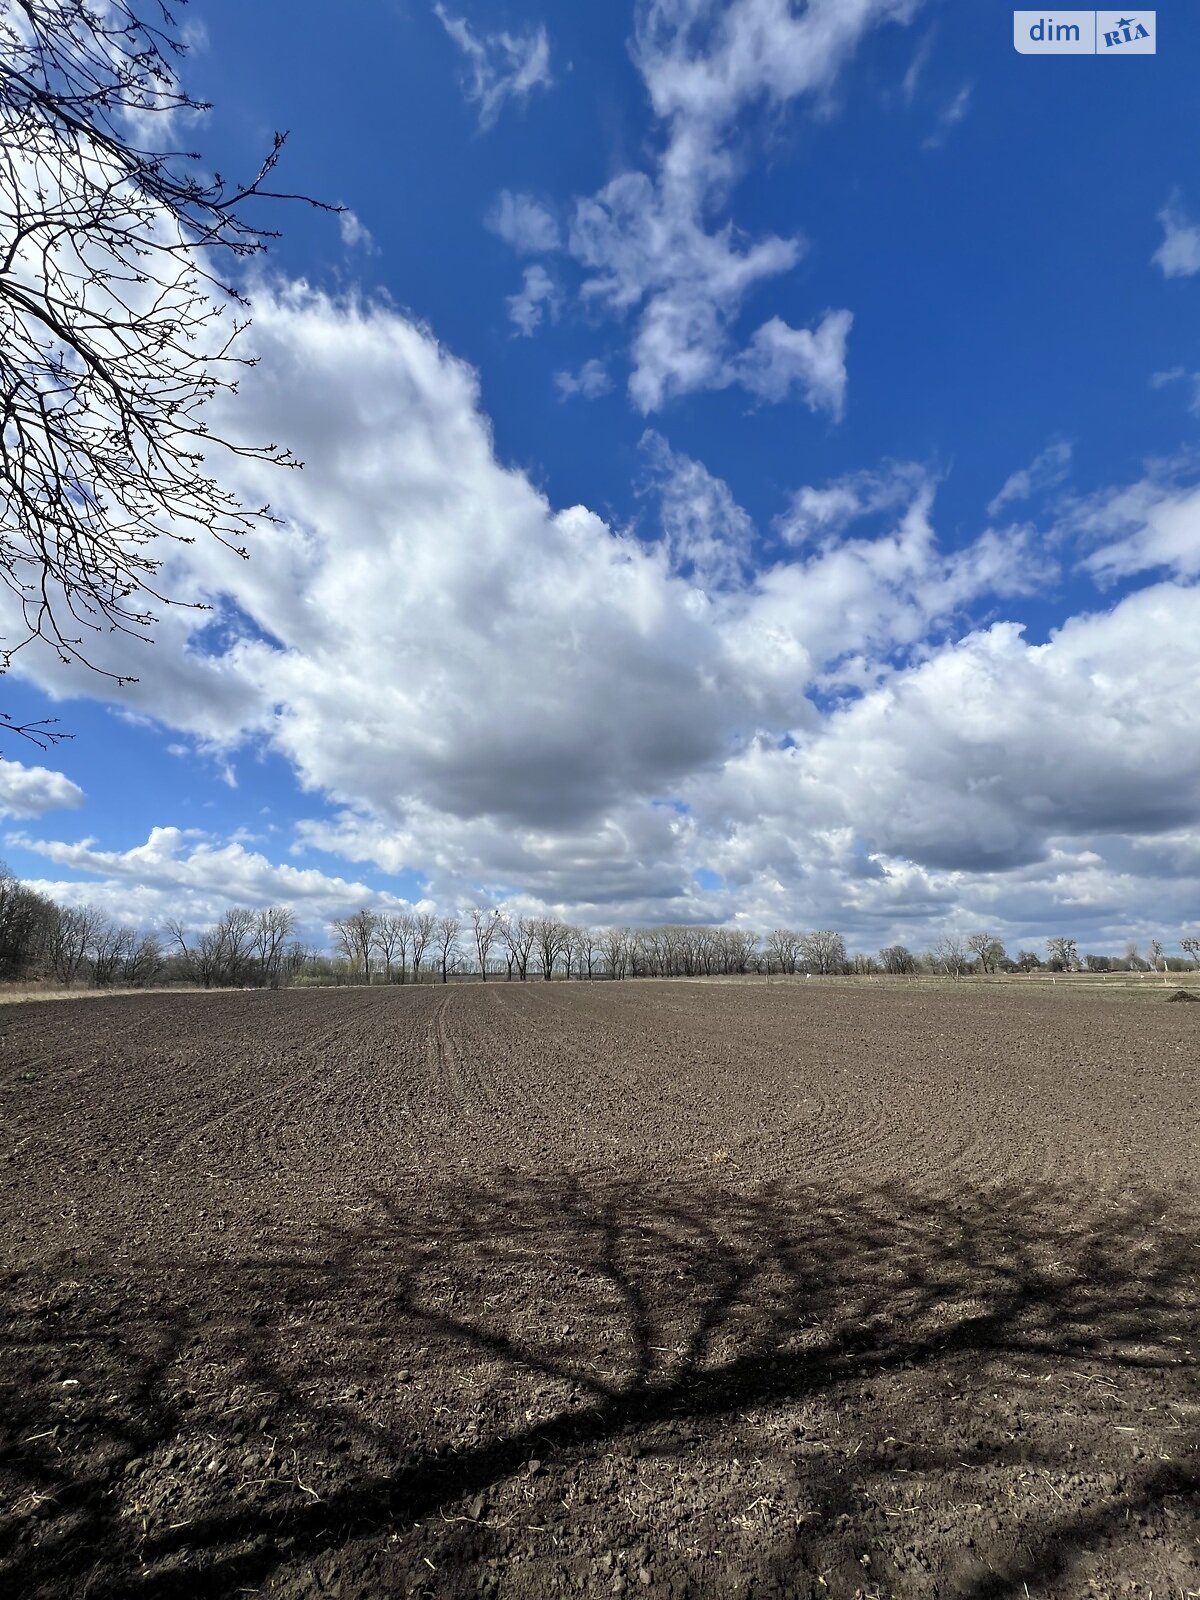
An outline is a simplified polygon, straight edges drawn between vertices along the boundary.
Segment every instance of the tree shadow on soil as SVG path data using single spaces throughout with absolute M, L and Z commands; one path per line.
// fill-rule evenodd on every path
M 1118 1570 L 1145 1571 L 1147 1543 L 1196 1513 L 1197 1230 L 1161 1196 L 1089 1197 L 1047 1186 L 939 1198 L 898 1186 L 865 1193 L 766 1188 L 751 1194 L 516 1176 L 422 1193 L 420 1207 L 381 1192 L 350 1222 L 268 1237 L 238 1258 L 74 1259 L 0 1283 L 0 1582 L 19 1596 L 198 1597 L 262 1590 L 285 1595 L 620 1593 L 625 1582 L 654 1594 L 953 1595 L 969 1600 L 1081 1591 L 1079 1558 L 1107 1550 Z

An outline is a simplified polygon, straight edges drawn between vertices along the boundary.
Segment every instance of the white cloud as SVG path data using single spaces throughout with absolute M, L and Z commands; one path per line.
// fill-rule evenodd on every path
M 823 487 L 804 486 L 793 493 L 789 507 L 774 523 L 774 532 L 788 544 L 801 545 L 817 540 L 828 541 L 856 521 L 909 505 L 937 486 L 925 468 L 913 463 L 888 462 L 878 470 L 849 474 Z
M 298 475 L 238 460 L 235 483 L 256 503 L 270 498 L 283 522 L 259 534 L 247 564 L 210 542 L 172 552 L 164 584 L 223 604 L 216 637 L 203 616 L 171 610 L 160 621 L 154 671 L 122 693 L 123 705 L 226 759 L 253 743 L 287 760 L 312 804 L 298 841 L 391 871 L 419 871 L 438 904 L 464 904 L 480 892 L 599 921 L 709 915 L 841 924 L 864 941 L 984 909 L 1015 928 L 1048 918 L 1067 899 L 1098 926 L 1125 913 L 1138 850 L 1160 835 L 1185 842 L 1200 826 L 1199 588 L 1188 581 L 1198 491 L 1153 482 L 1077 506 L 1067 529 L 1091 540 L 1100 566 L 1176 573 L 1035 645 L 995 615 L 1002 596 L 1035 590 L 1047 572 L 1036 539 L 1025 529 L 990 530 L 950 551 L 937 541 L 932 474 L 903 463 L 798 492 L 779 526 L 781 559 L 756 574 L 740 562 L 753 530 L 728 486 L 702 465 L 651 439 L 646 450 L 664 509 L 664 537 L 643 543 L 580 506 L 555 509 L 522 472 L 498 460 L 473 371 L 397 312 L 295 288 L 258 294 L 253 309 L 260 364 L 248 372 L 234 419 L 249 437 L 285 437 L 309 465 Z M 367 892 L 356 878 L 294 877 L 240 844 L 161 831 L 133 852 L 54 844 L 64 870 L 90 872 L 122 892 L 220 907 L 237 898 L 310 899 L 321 912 Z M 104 682 L 73 677 L 47 656 L 22 656 L 13 670 L 58 694 L 114 695 Z M 128 668 L 128 643 L 104 636 L 98 665 Z M 1163 873 L 1155 902 L 1166 916 L 1185 893 Z M 700 891 L 696 869 L 720 873 L 726 890 Z
M 361 248 L 369 252 L 374 249 L 374 241 L 370 232 L 351 209 L 345 208 L 338 215 L 340 233 L 343 243 L 348 249 Z
M 842 416 L 847 382 L 846 345 L 853 319 L 848 310 L 827 313 L 816 330 L 793 329 L 776 316 L 759 328 L 731 368 L 747 390 L 766 401 L 778 402 L 798 388 L 811 410 L 826 409 L 837 419 Z
M 1132 485 L 1107 491 L 1076 503 L 1063 521 L 1067 531 L 1098 544 L 1082 561 L 1085 569 L 1104 582 L 1148 572 L 1167 571 L 1186 578 L 1200 577 L 1200 488 L 1179 486 L 1152 476 Z
M 815 330 L 790 328 L 777 317 L 765 322 L 739 354 L 736 324 L 751 290 L 794 266 L 805 248 L 798 236 L 743 239 L 731 222 L 713 229 L 709 218 L 726 200 L 738 173 L 729 133 L 740 112 L 756 103 L 779 109 L 802 95 L 821 103 L 866 32 L 886 21 L 906 21 L 916 8 L 914 0 L 813 0 L 799 13 L 785 0 L 738 0 L 719 11 L 707 0 L 651 0 L 639 10 L 635 58 L 666 136 L 655 174 L 626 171 L 590 198 L 578 201 L 567 244 L 585 270 L 583 299 L 619 317 L 635 316 L 629 396 L 645 415 L 686 393 L 741 384 L 764 400 L 780 401 L 796 387 L 808 404 L 839 414 L 845 390 L 844 349 L 851 314 L 835 311 Z
M 823 687 L 868 689 L 891 674 L 895 656 L 923 647 L 933 629 L 947 625 L 982 595 L 1015 595 L 1035 592 L 1048 578 L 1048 566 L 1024 530 L 988 531 L 956 552 L 941 551 L 931 520 L 936 483 L 917 468 L 895 467 L 877 478 L 845 479 L 831 493 L 855 498 L 854 512 L 842 501 L 826 500 L 826 528 L 818 541 L 809 529 L 809 554 L 778 563 L 756 579 L 752 603 L 726 623 L 726 639 L 767 704 L 769 685 L 779 697 L 775 722 L 787 728 L 788 685 L 798 681 Z M 837 530 L 854 516 L 890 512 L 885 531 L 875 537 L 843 538 Z
M 919 83 L 931 54 L 936 34 L 932 27 L 923 37 L 914 53 L 903 79 L 901 91 L 905 104 L 911 105 L 915 97 Z
M 1189 392 L 1187 404 L 1189 411 L 1196 415 L 1200 415 L 1200 372 L 1189 372 L 1182 366 L 1177 366 L 1172 369 L 1154 372 L 1150 379 L 1150 387 L 1157 390 L 1178 382 L 1183 382 Z
M 761 97 L 780 106 L 798 96 L 826 94 L 868 30 L 890 20 L 907 22 L 918 8 L 914 0 L 813 0 L 800 12 L 787 0 L 737 0 L 719 9 L 709 0 L 650 0 L 639 13 L 635 53 L 658 116 L 713 130 L 725 127 L 743 106 Z
M 82 789 L 62 773 L 39 766 L 25 766 L 19 761 L 0 759 L 0 816 L 27 819 L 39 816 L 49 810 L 78 808 L 86 798 Z
M 87 875 L 84 880 L 60 880 L 43 887 L 62 903 L 100 905 L 122 920 L 146 927 L 160 927 L 169 918 L 178 917 L 194 926 L 212 923 L 230 904 L 258 909 L 274 904 L 291 905 L 307 929 L 321 929 L 332 919 L 365 905 L 378 909 L 406 907 L 410 904 L 356 881 L 327 875 L 315 869 L 274 863 L 236 841 L 219 841 L 200 831 L 155 826 L 144 843 L 123 851 L 100 850 L 91 839 L 75 843 L 31 838 L 23 834 L 8 835 L 8 843 L 41 856 L 62 869 Z
M 1200 226 L 1190 221 L 1177 197 L 1173 197 L 1158 215 L 1164 229 L 1164 240 L 1152 258 L 1160 267 L 1166 277 L 1190 276 L 1200 272 Z
M 479 127 L 485 131 L 493 127 L 508 100 L 524 103 L 535 87 L 549 87 L 552 83 L 548 37 L 542 24 L 516 34 L 503 31 L 480 36 L 474 33 L 465 18 L 453 17 L 440 2 L 432 8 L 448 34 L 466 58 L 467 74 L 463 87 L 467 101 L 478 106 Z
M 922 141 L 922 148 L 928 150 L 940 148 L 945 144 L 951 130 L 964 120 L 970 109 L 973 92 L 973 83 L 964 83 L 948 103 L 940 111 L 934 131 Z
M 647 471 L 645 489 L 659 496 L 663 544 L 670 567 L 708 590 L 742 582 L 748 571 L 754 531 L 750 516 L 735 502 L 727 484 L 711 475 L 701 463 L 673 451 L 662 436 L 649 429 L 640 440 Z
M 548 209 L 528 194 L 502 190 L 485 216 L 485 226 L 519 254 L 533 254 L 553 252 L 560 247 L 561 239 L 557 221 Z
M 555 373 L 554 380 L 561 398 L 566 399 L 579 396 L 585 399 L 596 399 L 612 389 L 612 381 L 605 365 L 601 360 L 593 358 L 584 362 L 577 373 L 564 370 Z
M 1013 472 L 987 506 L 989 516 L 996 516 L 1007 505 L 1024 501 L 1061 485 L 1069 475 L 1072 457 L 1072 445 L 1065 441 L 1055 441 L 1039 454 L 1029 466 Z
M 506 299 L 510 318 L 523 336 L 531 336 L 548 313 L 551 320 L 557 319 L 561 305 L 561 292 L 554 280 L 540 264 L 535 263 L 525 268 L 522 288 L 518 293 Z
M 719 781 L 696 789 L 698 821 L 726 815 L 751 833 L 777 819 L 791 829 L 814 825 L 852 829 L 868 850 L 942 871 L 983 872 L 1044 860 L 1049 840 L 1196 827 L 1200 819 L 1200 703 L 1189 693 L 1163 695 L 1163 683 L 1187 684 L 1200 669 L 1200 590 L 1163 585 L 1129 596 L 1111 611 L 1072 619 L 1044 645 L 1026 644 L 1017 625 L 1001 623 L 932 652 L 926 661 L 890 677 L 785 750 L 760 743 L 726 765 Z
M 741 249 L 731 227 L 709 234 L 688 198 L 667 193 L 642 173 L 629 173 L 615 179 L 595 196 L 577 203 L 569 240 L 570 253 L 589 271 L 581 290 L 585 303 L 606 308 L 617 317 L 642 306 L 632 348 L 631 398 L 644 414 L 660 409 L 669 399 L 697 389 L 726 387 L 737 378 L 729 354 L 730 326 L 752 286 L 793 266 L 802 248 L 797 241 L 770 237 Z

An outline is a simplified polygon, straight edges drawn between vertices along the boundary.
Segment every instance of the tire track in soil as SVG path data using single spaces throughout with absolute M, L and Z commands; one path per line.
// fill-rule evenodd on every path
M 284 1128 L 297 1125 L 296 1107 L 292 1102 L 298 1091 L 330 1085 L 343 1068 L 338 1064 L 352 1062 L 373 1032 L 365 1020 L 371 1013 L 371 1002 L 364 997 L 348 1016 L 306 1041 L 301 1055 L 314 1057 L 310 1065 L 298 1072 L 278 1058 L 271 1064 L 284 1075 L 269 1087 L 215 1111 L 203 1112 L 179 1133 L 164 1160 L 175 1164 L 189 1147 L 209 1141 L 234 1122 L 234 1137 L 224 1143 L 231 1158 L 253 1152 L 266 1159 L 278 1155 L 284 1141 Z M 244 1112 L 263 1106 L 273 1113 L 268 1118 L 245 1119 Z M 362 1021 L 354 1027 L 355 1010 Z
M 493 1118 L 499 1110 L 497 1100 L 485 1091 L 483 1076 L 477 1068 L 469 1064 L 475 1053 L 465 1048 L 465 1041 L 456 1042 L 448 1018 L 452 1005 L 448 992 L 434 1001 L 428 1024 L 427 1057 L 431 1081 L 437 1092 L 449 1100 L 457 1130 L 464 1134 L 471 1131 L 474 1118 L 481 1113 Z
M 291 1169 L 322 1188 L 355 1187 L 365 1172 L 381 1178 L 394 1168 L 411 1164 L 414 1151 L 429 1141 L 421 1126 L 431 1111 L 428 1100 L 420 1097 L 427 1075 L 421 1072 L 424 992 L 406 985 L 364 992 L 359 1009 L 335 1029 L 311 1042 L 319 1057 L 311 1069 L 268 1092 L 264 1099 L 271 1115 L 232 1138 L 228 1153 L 232 1165 L 243 1148 L 251 1168 L 256 1157 L 266 1158 L 278 1171 Z
M 531 1050 L 528 1029 L 505 1003 L 497 985 L 481 985 L 477 988 L 453 990 L 437 1002 L 431 1019 L 427 1056 L 434 1081 L 446 1092 L 461 1115 L 455 1130 L 460 1136 L 475 1137 L 483 1131 L 471 1128 L 476 1118 L 494 1125 L 487 1137 L 495 1138 L 494 1129 L 522 1121 L 535 1099 L 532 1079 L 539 1079 L 544 1111 L 558 1108 L 552 1070 L 541 1050 Z

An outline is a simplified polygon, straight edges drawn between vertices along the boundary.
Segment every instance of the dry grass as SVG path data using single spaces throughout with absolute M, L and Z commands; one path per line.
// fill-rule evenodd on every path
M 1004 988 L 1022 993 L 1054 996 L 1086 994 L 1120 1000 L 1162 1001 L 1179 989 L 1188 990 L 1200 998 L 1200 970 L 1162 974 L 1010 974 L 956 979 L 935 975 L 834 975 L 818 976 L 770 974 L 719 975 L 672 978 L 640 977 L 626 982 L 635 984 L 774 985 L 816 985 L 863 991 L 961 991 L 966 994 L 988 988 Z M 0 983 L 0 1005 L 34 1001 L 78 1000 L 154 994 L 230 994 L 233 990 L 205 989 L 184 984 L 150 987 L 63 988 L 41 983 Z M 363 987 L 359 985 L 315 985 L 295 984 L 296 989 Z M 600 987 L 609 980 L 596 979 Z
M 142 987 L 120 986 L 98 988 L 82 987 L 65 988 L 39 984 L 0 984 L 0 1004 L 47 1001 L 101 999 L 119 996 L 183 993 L 217 993 L 183 986 Z

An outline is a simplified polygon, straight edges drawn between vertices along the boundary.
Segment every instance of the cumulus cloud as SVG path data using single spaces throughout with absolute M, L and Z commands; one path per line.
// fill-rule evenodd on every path
M 408 903 L 359 882 L 325 874 L 315 869 L 276 864 L 237 841 L 220 841 L 199 830 L 167 826 L 153 828 L 144 843 L 123 851 L 97 849 L 94 841 L 69 842 L 37 839 L 23 834 L 9 835 L 9 842 L 85 878 L 54 881 L 42 887 L 62 904 L 98 904 L 122 920 L 142 926 L 159 926 L 174 916 L 198 926 L 215 921 L 230 904 L 258 909 L 274 904 L 291 905 L 308 929 L 322 929 L 333 919 L 366 904 L 376 909 L 408 908 Z
M 1190 276 L 1200 272 L 1200 225 L 1193 223 L 1183 209 L 1178 197 L 1174 196 L 1158 215 L 1164 230 L 1164 240 L 1152 258 L 1166 277 Z
M 432 8 L 449 36 L 465 57 L 466 72 L 463 82 L 465 99 L 478 107 L 479 127 L 485 131 L 494 126 L 507 101 L 525 102 L 535 87 L 549 87 L 552 82 L 548 36 L 542 24 L 515 34 L 504 31 L 483 35 L 476 34 L 464 18 L 452 16 L 441 3 Z
M 944 870 L 983 872 L 1044 861 L 1049 840 L 1194 828 L 1200 818 L 1200 705 L 1188 694 L 1162 701 L 1163 681 L 1185 682 L 1200 666 L 1200 590 L 1163 584 L 1130 596 L 1110 611 L 1074 618 L 1043 645 L 1027 644 L 1018 625 L 1001 623 L 948 644 L 837 711 L 785 750 L 759 743 L 728 763 L 695 809 L 737 818 L 752 830 L 757 819 L 850 828 L 872 852 Z
M 548 209 L 528 194 L 502 190 L 485 216 L 485 226 L 519 254 L 534 254 L 552 252 L 559 248 L 561 240 L 557 221 Z
M 995 516 L 1007 505 L 1024 501 L 1061 485 L 1069 475 L 1072 457 L 1072 445 L 1065 441 L 1055 441 L 1039 454 L 1029 466 L 1013 472 L 987 506 L 989 516 Z
M 561 293 L 555 281 L 540 264 L 535 263 L 525 268 L 522 289 L 506 300 L 510 319 L 522 335 L 531 336 L 548 315 L 552 321 L 557 319 L 561 305 Z
M 481 894 L 599 921 L 730 915 L 838 924 L 864 939 L 983 908 L 1017 928 L 1064 883 L 1103 918 L 1120 914 L 1133 866 L 1109 866 L 1106 841 L 1185 840 L 1200 827 L 1200 712 L 1189 688 L 1200 673 L 1200 590 L 1191 579 L 1197 492 L 1155 480 L 1075 506 L 1073 528 L 1102 567 L 1160 579 L 1035 644 L 995 614 L 1005 596 L 1029 592 L 1048 576 L 1036 538 L 1015 526 L 944 548 L 935 531 L 936 478 L 918 465 L 892 464 L 797 493 L 778 527 L 779 559 L 757 572 L 742 559 L 755 530 L 726 483 L 659 437 L 646 440 L 646 484 L 662 505 L 661 534 L 641 540 L 580 506 L 557 508 L 519 471 L 498 459 L 474 371 L 396 310 L 294 288 L 260 291 L 253 307 L 260 364 L 248 372 L 237 412 L 214 419 L 256 437 L 285 437 L 309 464 L 302 475 L 239 459 L 236 486 L 256 503 L 270 498 L 282 522 L 259 533 L 248 564 L 201 543 L 171 552 L 165 583 L 216 603 L 218 620 L 178 610 L 162 617 L 154 671 L 121 693 L 126 708 L 229 758 L 249 744 L 286 759 L 312 805 L 295 842 L 390 872 L 416 871 L 438 904 L 461 904 Z M 321 913 L 369 895 L 367 885 L 296 865 L 279 869 L 238 840 L 214 841 L 163 829 L 135 851 L 50 845 L 63 869 L 198 906 L 309 895 Z M 57 694 L 112 695 L 102 680 L 71 677 L 52 658 L 28 656 L 12 669 Z M 96 664 L 128 671 L 130 644 L 103 636 Z M 724 889 L 698 888 L 699 868 L 720 876 Z
M 0 759 L 0 816 L 22 819 L 34 818 L 50 810 L 78 808 L 84 801 L 84 791 L 62 773 L 39 766 L 26 766 L 18 761 Z
M 1082 558 L 1084 568 L 1105 583 L 1147 572 L 1166 571 L 1185 578 L 1200 578 L 1200 488 L 1150 476 L 1134 484 L 1107 491 L 1076 502 L 1064 519 L 1065 530 L 1096 545 Z
M 930 520 L 937 484 L 919 469 L 896 468 L 874 481 L 844 480 L 839 492 L 858 495 L 859 514 L 872 506 L 891 510 L 884 533 L 849 539 L 833 529 L 852 514 L 840 504 L 827 532 L 801 555 L 774 565 L 756 578 L 752 603 L 726 621 L 724 636 L 763 695 L 771 684 L 780 698 L 777 717 L 785 712 L 788 685 L 796 681 L 831 689 L 867 689 L 892 673 L 897 655 L 924 648 L 931 632 L 952 622 L 983 595 L 1017 595 L 1035 592 L 1051 572 L 1025 530 L 987 531 L 957 551 L 944 552 Z

